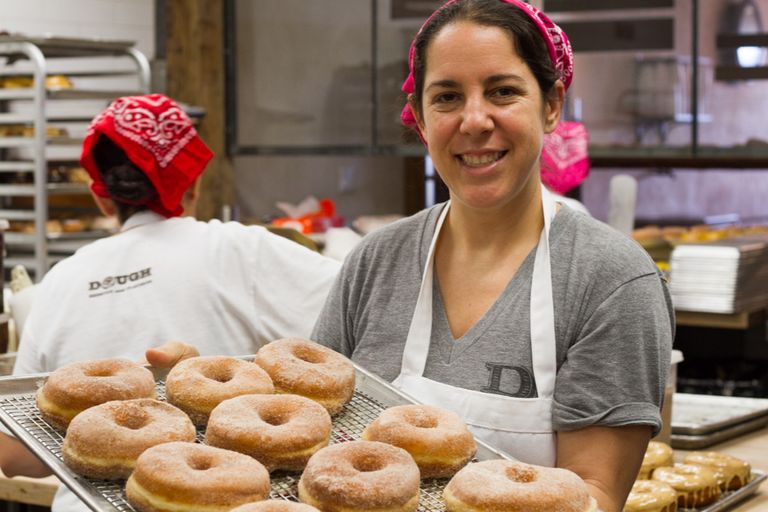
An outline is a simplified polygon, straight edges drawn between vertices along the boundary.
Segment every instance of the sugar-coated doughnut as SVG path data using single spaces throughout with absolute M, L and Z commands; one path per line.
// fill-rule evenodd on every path
M 270 499 L 240 506 L 230 512 L 320 512 L 316 508 L 306 504 L 280 499 Z
M 476 453 L 477 447 L 473 436 L 462 419 L 455 413 L 434 406 L 418 404 L 412 404 L 391 407 L 382 411 L 378 418 L 365 428 L 362 434 L 364 440 L 385 442 L 404 449 L 412 455 L 420 470 L 422 478 L 451 476 L 468 463 Z
M 359 440 L 335 444 L 322 449 L 311 457 L 299 481 L 298 490 L 300 500 L 323 511 L 342 511 L 346 512 L 369 511 L 390 512 L 415 511 L 418 505 L 420 489 L 420 477 L 418 468 L 410 455 L 403 449 L 383 443 Z
M 654 469 L 664 466 L 671 466 L 673 463 L 673 450 L 669 445 L 661 442 L 652 441 L 649 442 L 642 462 L 640 471 L 637 480 L 644 480 L 650 479 Z
M 257 365 L 238 358 L 223 356 L 200 356 L 181 361 L 170 370 L 166 379 L 166 392 L 167 400 L 187 413 L 196 425 L 204 427 L 210 413 L 218 404 L 227 399 L 242 395 L 254 393 L 274 393 L 274 388 L 271 378 Z
M 353 396 L 355 384 L 355 370 L 351 361 L 344 356 L 328 348 L 309 340 L 298 338 L 283 338 L 272 342 L 260 348 L 256 355 L 255 360 L 272 378 L 277 393 L 286 393 L 302 395 L 318 402 L 324 406 L 331 415 L 338 413 Z
M 76 416 L 69 425 L 62 446 L 63 461 L 75 472 L 88 477 L 103 479 L 117 479 L 128 478 L 140 454 L 148 448 L 155 445 L 175 441 L 195 442 L 197 431 L 187 415 L 172 405 L 152 399 L 134 399 L 123 401 L 112 401 L 89 408 Z
M 667 483 L 677 492 L 679 508 L 696 508 L 708 505 L 718 500 L 721 494 L 715 472 L 708 467 L 689 464 L 682 464 L 676 463 L 672 466 L 658 468 L 653 471 L 652 479 Z
M 148 448 L 139 458 L 134 471 L 126 483 L 126 495 L 129 503 L 139 512 L 227 512 L 240 505 L 266 499 L 270 491 L 269 474 L 262 464 L 246 455 L 197 443 L 171 442 Z
M 579 512 L 595 512 L 597 508 L 596 500 L 590 496 L 585 483 L 578 475 L 565 469 L 543 467 L 502 459 L 498 459 L 468 464 L 449 481 L 444 490 L 443 494 L 448 512 L 525 512 L 538 511 Z
M 37 406 L 44 419 L 59 428 L 66 429 L 71 420 L 79 413 L 88 408 L 108 401 L 156 397 L 156 386 L 153 375 L 148 369 L 137 363 L 126 359 L 102 359 L 68 364 L 52 372 L 36 395 Z
M 206 443 L 218 447 L 232 450 L 252 456 L 266 466 L 269 471 L 278 469 L 299 471 L 303 469 L 311 455 L 329 444 L 332 424 L 330 415 L 322 405 L 308 398 L 297 395 L 282 394 L 274 395 L 245 395 L 227 400 L 218 405 L 211 413 L 206 431 Z
M 711 451 L 702 452 L 698 451 L 687 454 L 684 459 L 685 464 L 703 465 L 714 470 L 720 487 L 722 492 L 739 489 L 747 484 L 751 478 L 751 467 L 749 463 L 741 459 L 722 453 Z
M 664 482 L 652 480 L 637 480 L 634 484 L 624 506 L 623 512 L 677 512 L 677 493 L 673 488 Z

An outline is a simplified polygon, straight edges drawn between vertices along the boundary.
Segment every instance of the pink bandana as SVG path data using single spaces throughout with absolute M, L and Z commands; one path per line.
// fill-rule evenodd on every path
M 166 217 L 178 216 L 183 213 L 181 201 L 186 190 L 203 171 L 213 154 L 198 135 L 186 113 L 172 99 L 160 94 L 152 94 L 142 96 L 122 97 L 113 101 L 108 108 L 94 118 L 89 128 L 82 147 L 81 163 L 93 180 L 90 188 L 97 196 L 110 198 L 93 155 L 93 149 L 100 136 L 105 135 L 121 148 L 132 162 L 145 173 L 157 191 L 157 198 L 147 204 L 150 209 Z
M 571 83 L 573 75 L 573 52 L 569 41 L 565 33 L 546 15 L 534 7 L 520 0 L 499 0 L 517 6 L 534 21 L 547 46 L 548 52 L 554 66 L 567 90 Z M 409 74 L 402 86 L 401 90 L 407 94 L 415 92 L 414 72 L 415 38 L 409 49 Z M 413 126 L 424 143 L 424 139 L 418 127 L 410 106 L 407 102 L 401 113 L 401 122 L 406 126 Z M 458 0 L 450 0 L 431 14 L 422 26 L 419 32 L 424 28 L 435 15 L 447 6 L 456 2 Z
M 541 180 L 549 189 L 562 195 L 569 191 L 584 180 L 588 175 L 590 166 L 588 156 L 588 134 L 585 126 L 581 122 L 561 121 L 554 132 L 545 136 L 541 159 Z

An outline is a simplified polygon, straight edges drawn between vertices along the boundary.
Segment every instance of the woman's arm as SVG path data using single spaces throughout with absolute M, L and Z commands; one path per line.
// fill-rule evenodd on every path
M 49 468 L 30 451 L 18 440 L 0 432 L 0 467 L 5 475 L 9 477 L 20 476 L 25 476 L 39 478 L 48 476 L 52 474 Z
M 602 512 L 620 512 L 639 471 L 647 445 L 651 436 L 651 427 L 638 425 L 621 427 L 606 427 L 594 426 L 568 432 L 557 432 L 557 466 L 576 472 L 587 484 L 591 494 L 597 501 Z

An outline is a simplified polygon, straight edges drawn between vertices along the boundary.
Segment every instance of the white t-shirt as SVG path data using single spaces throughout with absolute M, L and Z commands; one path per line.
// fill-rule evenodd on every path
M 218 221 L 200 222 L 190 218 L 165 219 L 151 212 L 142 212 L 129 218 L 120 233 L 85 246 L 50 270 L 41 283 L 21 340 L 14 375 L 48 372 L 71 362 L 112 357 L 124 357 L 139 361 L 146 349 L 174 339 L 195 345 L 202 355 L 242 355 L 255 353 L 262 345 L 280 337 L 293 336 L 308 337 L 340 266 L 337 262 L 259 227 Z M 51 509 L 55 512 L 87 511 L 87 507 L 62 486 Z

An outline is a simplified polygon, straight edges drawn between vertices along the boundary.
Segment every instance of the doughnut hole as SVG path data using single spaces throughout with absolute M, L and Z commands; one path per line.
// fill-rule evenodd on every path
M 358 454 L 358 456 L 354 457 L 351 462 L 353 468 L 362 473 L 372 472 L 382 470 L 386 465 L 382 459 L 382 458 L 375 454 Z
M 146 411 L 139 407 L 123 407 L 125 408 L 116 409 L 113 414 L 114 421 L 118 426 L 133 430 L 139 430 L 148 424 L 150 420 L 149 416 Z
M 234 376 L 234 370 L 233 365 L 223 364 L 221 365 L 209 365 L 200 370 L 203 376 L 209 379 L 222 383 L 226 383 L 232 380 Z
M 192 470 L 199 471 L 205 471 L 210 469 L 215 466 L 214 462 L 212 458 L 206 454 L 194 454 L 187 459 L 187 464 Z
M 270 410 L 265 410 L 260 413 L 260 418 L 266 423 L 273 426 L 279 426 L 288 423 L 290 420 L 290 412 L 285 410 L 277 409 Z
M 311 364 L 320 364 L 326 362 L 326 355 L 320 351 L 308 346 L 300 346 L 295 346 L 292 352 L 295 357 L 303 361 L 307 362 Z
M 105 364 L 95 364 L 92 366 L 84 369 L 84 374 L 89 377 L 110 377 L 115 375 L 115 370 L 111 364 Z
M 404 420 L 409 424 L 417 428 L 430 429 L 436 428 L 438 425 L 438 420 L 437 416 L 428 411 L 420 409 L 409 409 L 405 411 Z
M 535 481 L 537 476 L 535 469 L 528 467 L 517 467 L 513 466 L 506 468 L 505 472 L 508 479 L 514 482 L 519 483 L 531 483 Z

